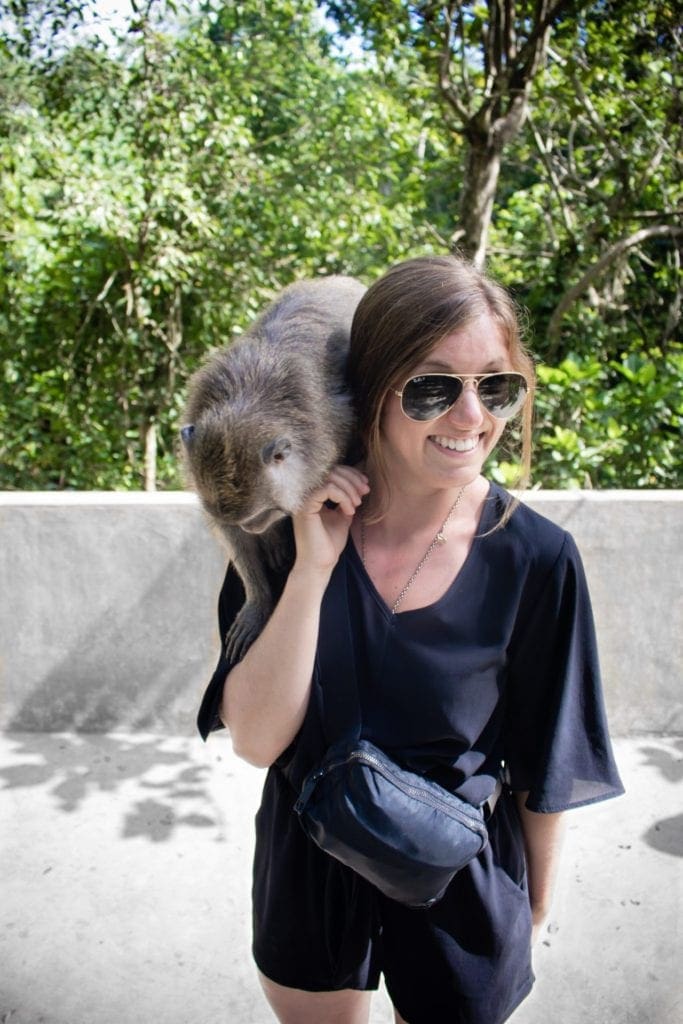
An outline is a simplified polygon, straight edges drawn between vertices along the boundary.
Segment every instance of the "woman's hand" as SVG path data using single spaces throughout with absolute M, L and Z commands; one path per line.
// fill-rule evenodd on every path
M 348 466 L 341 465 L 334 467 L 325 483 L 310 494 L 300 511 L 292 517 L 296 546 L 296 567 L 305 568 L 307 572 L 318 571 L 325 575 L 331 573 L 346 543 L 354 514 L 370 489 L 367 477 L 360 471 Z
M 532 947 L 536 945 L 537 942 L 540 938 L 546 924 L 548 917 L 548 912 L 544 910 L 535 910 L 532 906 L 532 928 L 531 943 Z

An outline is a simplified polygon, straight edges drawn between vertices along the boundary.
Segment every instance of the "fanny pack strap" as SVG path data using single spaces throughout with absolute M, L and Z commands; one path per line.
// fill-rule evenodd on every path
M 335 567 L 321 605 L 321 624 L 317 660 L 317 667 L 322 687 L 322 702 L 323 728 L 327 742 L 331 746 L 341 741 L 354 741 L 360 738 L 362 725 L 360 700 L 356 671 L 354 642 L 349 610 L 346 557 L 342 555 Z

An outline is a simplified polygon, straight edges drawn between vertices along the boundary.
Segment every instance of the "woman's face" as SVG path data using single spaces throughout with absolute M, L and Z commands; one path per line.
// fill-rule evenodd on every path
M 400 398 L 390 391 L 385 400 L 381 424 L 383 451 L 392 486 L 411 491 L 458 487 L 470 483 L 479 476 L 484 462 L 499 441 L 506 422 L 493 416 L 480 404 L 474 385 L 468 382 L 455 405 L 439 418 L 428 422 L 411 421 L 402 411 Z M 428 372 L 440 372 L 470 375 L 514 370 L 500 327 L 488 315 L 482 316 L 446 337 L 415 367 L 411 376 Z M 395 383 L 398 391 L 405 382 L 401 380 Z

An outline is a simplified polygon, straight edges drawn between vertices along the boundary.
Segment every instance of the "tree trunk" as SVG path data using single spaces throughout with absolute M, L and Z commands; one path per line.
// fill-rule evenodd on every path
M 650 239 L 660 237 L 680 237 L 683 233 L 683 229 L 673 225 L 661 224 L 641 229 L 633 234 L 616 242 L 593 264 L 585 271 L 577 283 L 567 290 L 558 303 L 550 319 L 547 330 L 548 347 L 547 358 L 551 361 L 557 354 L 560 344 L 562 319 L 576 301 L 604 272 L 619 256 L 638 245 Z
M 461 226 L 457 236 L 462 239 L 461 247 L 479 269 L 483 268 L 487 251 L 488 236 L 501 164 L 501 153 L 489 137 L 470 141 L 466 164 L 465 175 L 460 200 L 459 220 Z
M 145 432 L 145 445 L 144 476 L 145 482 L 144 487 L 145 491 L 150 492 L 156 491 L 156 477 L 157 443 L 156 425 L 153 421 L 147 424 Z
M 518 9 L 514 0 L 488 0 L 480 6 L 488 12 L 478 40 L 484 86 L 475 87 L 470 72 L 472 42 L 467 40 L 464 25 L 464 3 L 452 0 L 447 5 L 437 5 L 443 16 L 440 20 L 436 17 L 436 5 L 425 5 L 431 16 L 426 19 L 438 48 L 438 86 L 447 110 L 450 129 L 462 133 L 467 141 L 467 163 L 459 206 L 460 227 L 453 235 L 453 244 L 459 243 L 478 268 L 483 266 L 503 151 L 520 130 L 528 114 L 528 97 L 535 77 L 544 64 L 551 30 L 560 18 L 585 6 L 585 0 L 538 0 L 525 11 Z

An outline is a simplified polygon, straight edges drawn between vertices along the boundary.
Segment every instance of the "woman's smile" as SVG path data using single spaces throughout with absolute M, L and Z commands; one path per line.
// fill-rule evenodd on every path
M 483 435 L 478 434 L 473 436 L 457 438 L 440 435 L 433 435 L 429 437 L 429 440 L 438 447 L 446 450 L 450 452 L 465 453 L 472 452 L 478 445 Z

